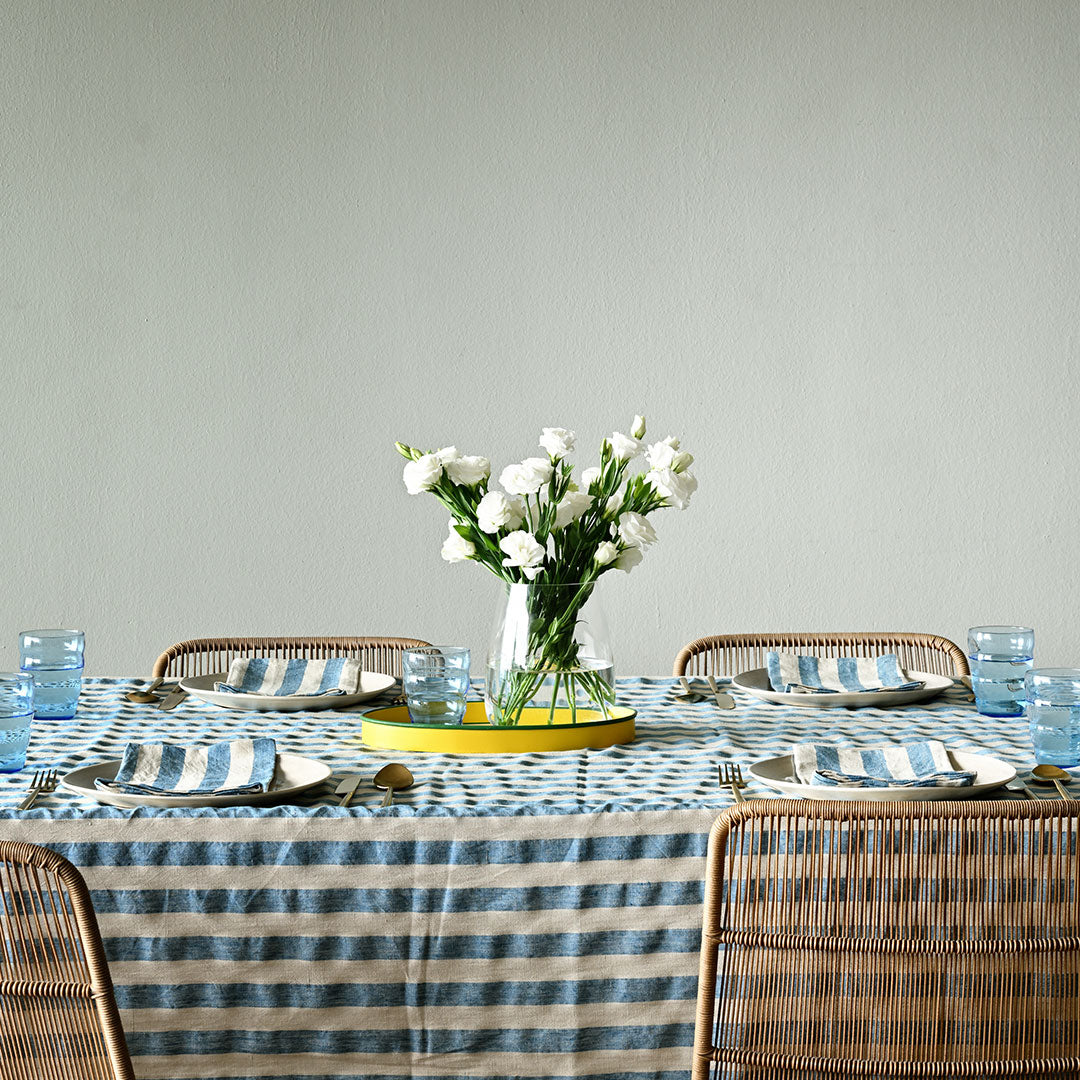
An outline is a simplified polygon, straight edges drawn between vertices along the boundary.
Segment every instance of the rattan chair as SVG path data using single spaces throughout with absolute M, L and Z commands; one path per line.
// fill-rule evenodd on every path
M 872 803 L 752 800 L 728 809 L 713 826 L 709 848 L 692 1080 L 821 1080 L 838 1077 L 1078 1077 L 1080 1067 L 1080 801 Z
M 255 656 L 314 659 L 341 656 L 360 659 L 363 670 L 388 674 L 400 679 L 402 653 L 407 649 L 429 645 L 425 641 L 408 638 L 384 637 L 235 637 L 185 640 L 171 646 L 160 655 L 154 665 L 153 677 L 181 677 L 228 672 L 231 661 L 237 656 Z
M 766 666 L 765 654 L 770 650 L 789 651 L 825 657 L 848 656 L 868 657 L 891 653 L 898 654 L 902 666 L 912 670 L 957 677 L 969 674 L 967 658 L 959 646 L 944 637 L 917 633 L 856 632 L 852 633 L 765 633 L 709 636 L 698 639 L 685 646 L 675 658 L 673 675 L 704 675 L 727 676 Z
M 84 880 L 72 864 L 52 851 L 27 843 L 0 841 L 0 1077 L 4 1080 L 133 1080 L 133 1074 L 93 907 Z

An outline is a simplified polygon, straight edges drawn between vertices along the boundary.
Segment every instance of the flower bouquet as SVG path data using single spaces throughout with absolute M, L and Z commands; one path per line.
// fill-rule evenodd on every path
M 613 433 L 602 442 L 599 466 L 584 469 L 576 483 L 567 456 L 574 448 L 575 434 L 562 428 L 544 428 L 539 444 L 547 454 L 506 466 L 499 475 L 500 490 L 489 487 L 491 467 L 487 458 L 460 454 L 454 446 L 428 453 L 398 442 L 395 447 L 407 460 L 403 479 L 409 494 L 432 492 L 452 514 L 441 554 L 448 562 L 473 561 L 483 564 L 504 582 L 505 610 L 488 668 L 486 699 L 489 722 L 500 727 L 518 724 L 524 709 L 545 693 L 551 723 L 558 702 L 564 699 L 574 721 L 580 705 L 600 709 L 605 716 L 614 700 L 613 666 L 603 649 L 590 649 L 581 631 L 590 621 L 582 614 L 601 575 L 615 568 L 629 573 L 657 537 L 647 515 L 662 507 L 686 508 L 698 482 L 688 470 L 694 459 L 672 436 L 650 445 L 645 452 L 648 469 L 629 476 L 630 464 L 642 450 L 646 421 L 636 416 L 630 434 Z

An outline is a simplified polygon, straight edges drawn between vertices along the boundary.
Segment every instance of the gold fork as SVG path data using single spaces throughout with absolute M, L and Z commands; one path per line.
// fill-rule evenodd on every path
M 29 809 L 40 794 L 47 794 L 55 790 L 58 784 L 58 776 L 55 770 L 36 771 L 32 779 L 27 795 L 17 808 L 19 810 Z
M 746 800 L 740 789 L 746 785 L 742 778 L 741 767 L 738 763 L 724 762 L 718 766 L 720 786 L 730 786 L 733 795 L 736 802 L 745 802 Z

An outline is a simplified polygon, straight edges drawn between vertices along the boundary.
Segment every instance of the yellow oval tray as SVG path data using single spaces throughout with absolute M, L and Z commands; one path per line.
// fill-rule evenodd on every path
M 607 719 L 600 710 L 578 708 L 577 723 L 570 723 L 571 714 L 569 708 L 557 708 L 549 725 L 549 708 L 526 708 L 517 727 L 493 727 L 489 725 L 483 702 L 468 702 L 462 726 L 411 723 L 407 706 L 381 707 L 365 713 L 362 720 L 362 740 L 368 747 L 401 751 L 467 754 L 518 754 L 606 747 L 634 741 L 636 710 L 618 706 L 611 707 Z

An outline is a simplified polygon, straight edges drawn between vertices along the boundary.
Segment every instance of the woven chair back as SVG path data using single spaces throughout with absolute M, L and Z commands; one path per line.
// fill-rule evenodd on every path
M 869 803 L 762 800 L 742 803 L 723 814 L 713 828 L 709 844 L 693 1080 L 824 1080 L 837 1077 L 1080 1077 L 1080 801 Z
M 82 875 L 66 860 L 43 847 L 0 840 L 0 1079 L 5 1080 L 132 1080 L 133 1074 L 93 908 Z
M 390 637 L 232 637 L 185 640 L 171 646 L 158 657 L 153 670 L 153 677 L 183 677 L 227 672 L 233 659 L 239 656 L 316 659 L 340 656 L 359 659 L 363 670 L 387 674 L 400 679 L 402 652 L 408 649 L 430 644 L 418 639 Z
M 685 646 L 675 658 L 673 675 L 704 675 L 729 676 L 766 666 L 765 655 L 772 650 L 827 657 L 848 656 L 869 657 L 896 652 L 903 668 L 954 677 L 970 674 L 967 658 L 961 648 L 947 638 L 929 634 L 880 632 L 818 633 L 778 633 L 703 636 Z

